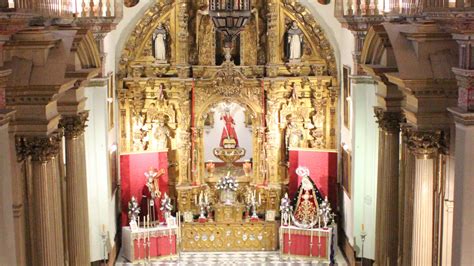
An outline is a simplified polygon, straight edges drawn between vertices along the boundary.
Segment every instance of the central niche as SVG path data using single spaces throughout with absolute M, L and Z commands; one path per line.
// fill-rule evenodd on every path
M 210 108 L 206 115 L 204 123 L 204 158 L 206 166 L 206 172 L 207 178 L 211 181 L 228 173 L 229 172 L 233 175 L 243 179 L 251 173 L 248 172 L 252 159 L 253 143 L 252 132 L 252 120 L 249 110 L 244 106 L 235 102 L 219 102 Z

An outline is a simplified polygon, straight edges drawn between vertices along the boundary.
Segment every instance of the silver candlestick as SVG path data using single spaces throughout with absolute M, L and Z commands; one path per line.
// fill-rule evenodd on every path
M 364 265 L 364 244 L 367 236 L 367 232 L 366 234 L 365 230 L 362 230 L 360 235 L 362 244 L 361 247 L 361 264 Z

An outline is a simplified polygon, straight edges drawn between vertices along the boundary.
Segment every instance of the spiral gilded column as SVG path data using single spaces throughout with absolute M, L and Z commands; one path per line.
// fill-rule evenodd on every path
M 84 132 L 88 115 L 88 112 L 83 112 L 79 114 L 63 117 L 60 122 L 60 126 L 64 129 L 65 138 L 66 162 L 66 209 L 67 231 L 67 246 L 69 258 L 69 265 L 73 266 L 78 265 L 90 265 L 89 236 L 88 202 L 87 193 L 87 180 L 85 159 Z
M 32 247 L 33 265 L 45 266 L 54 265 L 64 265 L 64 244 L 62 238 L 61 204 L 58 196 L 60 193 L 58 183 L 58 165 L 55 160 L 59 153 L 60 143 L 62 136 L 60 133 L 54 133 L 48 136 L 25 136 L 17 137 L 16 147 L 19 160 L 31 165 L 31 170 L 32 189 L 31 187 L 32 198 L 30 207 L 32 208 L 30 220 L 30 224 L 34 241 L 31 242 Z
M 400 124 L 402 117 L 400 112 L 393 112 L 385 111 L 380 108 L 375 108 L 375 114 L 379 127 L 379 135 L 380 145 L 379 150 L 377 190 L 377 204 L 376 227 L 376 265 L 396 265 L 398 257 L 398 232 L 399 228 L 398 219 L 399 157 Z

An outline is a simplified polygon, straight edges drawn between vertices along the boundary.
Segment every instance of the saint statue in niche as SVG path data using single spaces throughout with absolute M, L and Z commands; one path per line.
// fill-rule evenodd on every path
M 159 117 L 157 122 L 155 126 L 154 132 L 155 146 L 156 150 L 163 150 L 168 148 L 168 140 L 170 136 L 170 132 L 169 128 L 165 125 L 164 117 Z
M 160 62 L 166 62 L 166 55 L 167 51 L 166 46 L 167 33 L 166 30 L 161 23 L 159 23 L 157 28 L 153 34 L 153 41 L 152 45 L 153 49 L 153 54 L 156 60 Z
M 297 148 L 301 146 L 301 142 L 303 139 L 303 133 L 301 129 L 298 126 L 295 121 L 290 121 L 290 122 L 286 129 L 286 133 L 285 137 L 286 147 L 289 148 Z
M 303 50 L 303 33 L 296 23 L 296 21 L 292 21 L 291 25 L 286 34 L 286 54 L 287 58 L 290 62 L 294 61 L 298 61 L 301 59 Z
M 229 108 L 225 108 L 225 113 L 221 116 L 221 120 L 224 120 L 225 124 L 222 133 L 220 145 L 221 147 L 226 148 L 226 143 L 235 143 L 235 147 L 238 147 L 238 140 L 236 132 L 234 127 L 235 123 L 233 118 L 230 113 L 230 109 Z

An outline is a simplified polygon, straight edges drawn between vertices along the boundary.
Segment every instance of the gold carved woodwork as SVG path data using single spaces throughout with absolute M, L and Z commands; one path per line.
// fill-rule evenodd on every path
M 309 11 L 296 1 L 271 0 L 257 1 L 252 12 L 253 16 L 240 37 L 240 66 L 228 61 L 216 67 L 216 36 L 212 22 L 206 13 L 204 1 L 175 0 L 177 1 L 157 1 L 142 17 L 126 42 L 119 64 L 118 77 L 119 81 L 120 123 L 121 150 L 125 152 L 147 150 L 153 148 L 143 144 L 153 136 L 152 128 L 159 120 L 164 120 L 169 132 L 169 145 L 168 156 L 170 163 L 169 173 L 172 184 L 176 184 L 178 197 L 177 203 L 179 211 L 198 211 L 192 201 L 201 186 L 207 183 L 204 161 L 204 131 L 209 110 L 220 102 L 236 102 L 246 108 L 247 125 L 252 128 L 253 136 L 252 144 L 253 176 L 249 177 L 250 184 L 267 184 L 272 189 L 262 192 L 264 206 L 259 207 L 259 212 L 278 209 L 281 188 L 287 181 L 287 147 L 284 142 L 288 126 L 293 120 L 297 130 L 301 131 L 301 146 L 319 149 L 335 149 L 336 141 L 338 85 L 335 58 L 328 41 L 320 27 Z M 286 24 L 295 20 L 305 36 L 305 52 L 300 64 L 285 64 L 283 45 Z M 169 36 L 169 64 L 156 64 L 150 54 L 152 33 L 160 22 L 166 26 Z
M 183 223 L 182 234 L 181 251 L 253 251 L 257 250 L 262 251 L 270 251 L 277 250 L 278 246 L 277 236 L 278 232 L 278 224 L 274 222 L 221 223 L 210 222 L 206 223 Z
M 238 203 L 231 205 L 226 205 L 218 203 L 213 206 L 215 210 L 215 221 L 218 223 L 226 223 L 237 222 L 241 222 L 243 218 L 244 205 Z

